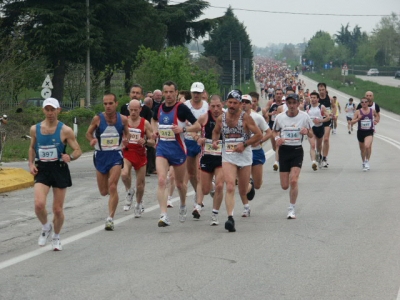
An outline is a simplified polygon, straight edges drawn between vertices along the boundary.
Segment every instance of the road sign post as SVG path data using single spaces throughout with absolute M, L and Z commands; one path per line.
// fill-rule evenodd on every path
M 42 98 L 46 99 L 51 97 L 52 93 L 51 89 L 53 89 L 53 87 L 52 82 L 49 75 L 47 75 L 43 83 L 42 82 L 42 87 L 41 94 Z

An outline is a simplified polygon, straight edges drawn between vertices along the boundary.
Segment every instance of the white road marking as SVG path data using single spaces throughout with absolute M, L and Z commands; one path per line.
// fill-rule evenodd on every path
M 4 269 L 10 266 L 14 265 L 52 250 L 51 245 L 52 244 L 45 246 L 38 249 L 7 260 L 0 263 L 0 270 Z M 62 245 L 66 245 L 76 241 L 104 230 L 104 224 L 99 226 L 98 226 L 81 233 L 75 235 L 68 238 L 62 240 Z M 134 213 L 114 220 L 115 225 L 125 222 L 134 218 Z M 158 204 L 146 209 L 144 213 L 150 212 L 159 208 Z M 194 195 L 194 190 L 186 194 L 189 196 Z M 179 197 L 177 197 L 172 199 L 172 202 L 175 202 L 179 200 Z

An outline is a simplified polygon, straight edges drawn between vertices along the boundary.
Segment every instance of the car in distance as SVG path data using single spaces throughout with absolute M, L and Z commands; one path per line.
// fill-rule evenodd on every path
M 393 77 L 398 78 L 400 78 L 400 70 L 395 72 L 395 76 Z
M 373 68 L 367 71 L 367 76 L 378 76 L 379 74 L 379 70 L 375 68 Z

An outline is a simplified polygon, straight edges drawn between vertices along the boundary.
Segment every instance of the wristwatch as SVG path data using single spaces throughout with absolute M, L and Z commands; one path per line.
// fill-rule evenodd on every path
M 249 145 L 245 142 L 243 143 L 244 147 L 245 148 Z
M 187 131 L 185 126 L 184 128 L 183 126 L 183 132 L 185 133 Z

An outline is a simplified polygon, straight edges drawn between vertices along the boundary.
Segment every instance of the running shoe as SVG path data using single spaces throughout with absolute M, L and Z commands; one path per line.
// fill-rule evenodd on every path
M 170 226 L 170 221 L 167 215 L 161 215 L 159 220 L 158 223 L 158 227 L 163 227 Z
M 144 206 L 143 201 L 140 202 L 141 209 L 141 213 L 143 213 L 145 211 L 145 207 Z
M 179 221 L 182 223 L 186 221 L 187 211 L 187 209 L 185 205 L 184 207 L 180 207 L 179 214 Z
M 136 203 L 135 206 L 134 210 L 134 214 L 135 218 L 140 218 L 142 213 L 142 210 L 141 203 Z
M 129 189 L 126 195 L 125 202 L 124 211 L 129 211 L 132 205 L 134 194 L 135 196 L 135 188 L 131 188 L 130 191 Z
M 279 167 L 279 165 L 277 161 L 276 160 L 273 166 L 273 170 L 275 171 L 278 171 Z
M 213 226 L 219 225 L 219 218 L 218 214 L 216 214 L 212 213 L 211 218 L 211 220 L 210 225 Z
M 114 229 L 114 224 L 112 220 L 106 220 L 105 226 L 105 230 L 108 231 L 113 231 Z
M 173 208 L 173 205 L 171 200 L 169 198 L 167 201 L 167 207 L 169 208 Z
M 192 212 L 193 217 L 195 220 L 199 220 L 200 218 L 201 207 L 198 204 L 195 209 Z
M 48 231 L 42 230 L 42 232 L 40 236 L 39 235 L 38 244 L 40 246 L 45 246 L 47 242 L 49 236 L 52 231 L 52 225 L 50 225 L 50 229 Z
M 370 170 L 370 166 L 369 161 L 365 161 L 365 168 L 368 170 Z
M 235 226 L 235 222 L 232 216 L 231 215 L 225 223 L 225 229 L 229 231 L 230 232 L 236 232 Z
M 351 134 L 351 131 L 348 131 L 349 134 Z
M 312 164 L 312 168 L 314 171 L 318 171 L 316 170 L 318 169 L 316 161 L 313 161 Z
M 52 241 L 52 247 L 53 251 L 62 251 L 62 246 L 59 238 L 53 238 Z
M 289 206 L 288 211 L 287 219 L 296 219 L 295 212 L 295 211 L 294 207 L 290 207 Z
M 364 162 L 363 164 L 362 162 L 362 169 L 365 173 L 367 170 L 367 169 Z
M 250 201 L 254 199 L 255 193 L 254 182 L 252 178 L 250 178 L 251 189 L 247 194 L 247 199 Z
M 243 212 L 242 213 L 242 217 L 250 217 L 251 210 L 250 207 L 248 208 L 244 208 Z
M 328 168 L 328 164 L 326 160 L 322 160 L 322 168 L 326 168 L 327 169 Z
M 212 188 L 210 192 L 210 196 L 213 198 L 214 198 L 215 192 L 215 182 L 213 179 L 212 184 Z
M 332 132 L 334 134 L 336 134 L 336 129 L 333 129 Z

